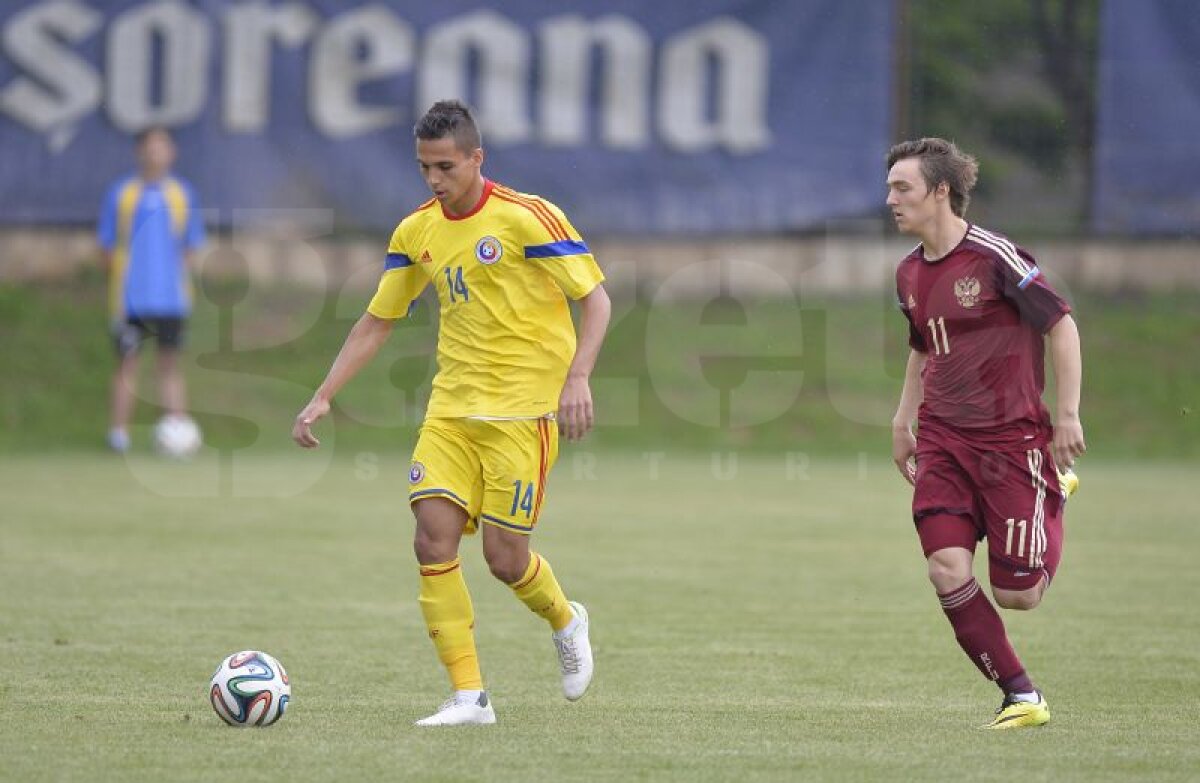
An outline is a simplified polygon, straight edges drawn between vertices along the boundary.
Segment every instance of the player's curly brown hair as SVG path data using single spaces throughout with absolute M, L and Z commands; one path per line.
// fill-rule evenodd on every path
M 468 154 L 482 146 L 482 137 L 470 108 L 462 101 L 452 99 L 437 101 L 414 126 L 414 136 L 421 140 L 434 140 L 452 136 L 458 148 Z
M 951 212 L 960 217 L 964 216 L 969 204 L 971 191 L 976 184 L 978 173 L 978 162 L 974 157 L 961 151 L 953 142 L 938 137 L 927 137 L 901 142 L 890 149 L 887 158 L 888 171 L 897 161 L 917 157 L 920 161 L 920 171 L 930 191 L 944 182 L 949 186 Z

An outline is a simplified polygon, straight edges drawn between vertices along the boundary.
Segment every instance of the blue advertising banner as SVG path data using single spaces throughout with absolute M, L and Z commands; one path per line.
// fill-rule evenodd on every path
M 1135 234 L 1195 235 L 1200 232 L 1200 4 L 1195 0 L 1107 0 L 1102 15 L 1093 208 L 1094 228 L 1105 233 Z
M 91 222 L 107 185 L 132 167 L 131 136 L 161 124 L 174 130 L 181 151 L 178 167 L 220 223 L 236 223 L 240 212 L 266 209 L 333 209 L 340 224 L 387 229 L 429 196 L 414 161 L 411 126 L 435 99 L 464 98 L 478 110 L 488 157 L 484 173 L 518 190 L 541 194 L 561 205 L 584 233 L 704 235 L 735 232 L 802 230 L 877 210 L 883 197 L 883 157 L 890 142 L 893 3 L 876 0 L 663 0 L 457 2 L 224 0 L 45 0 L 5 3 L 0 13 L 0 222 Z

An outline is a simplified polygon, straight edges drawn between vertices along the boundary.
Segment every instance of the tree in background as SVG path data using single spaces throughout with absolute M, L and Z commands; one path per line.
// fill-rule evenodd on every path
M 977 209 L 989 219 L 999 220 L 1009 229 L 1043 233 L 1081 230 L 1086 223 L 1093 143 L 1096 66 L 1100 0 L 1004 0 L 967 4 L 952 0 L 903 0 L 904 36 L 901 42 L 911 66 L 908 91 L 908 109 L 899 132 L 904 136 L 937 135 L 953 138 L 980 152 L 982 167 Z

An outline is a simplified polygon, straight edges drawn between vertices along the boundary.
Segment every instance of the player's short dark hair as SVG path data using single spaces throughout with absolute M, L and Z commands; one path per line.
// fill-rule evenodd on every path
M 451 99 L 436 102 L 414 126 L 414 136 L 421 140 L 434 140 L 451 136 L 460 150 L 469 154 L 482 146 L 482 137 L 470 108 L 463 102 Z
M 135 146 L 140 149 L 151 137 L 160 134 L 164 135 L 169 140 L 173 141 L 173 137 L 170 130 L 164 125 L 153 125 L 138 132 L 135 137 Z
M 960 217 L 965 216 L 970 200 L 970 193 L 976 183 L 978 174 L 978 162 L 974 157 L 961 151 L 953 142 L 938 137 L 928 137 L 897 144 L 889 150 L 886 167 L 890 170 L 897 161 L 917 157 L 920 162 L 920 171 L 929 189 L 933 190 L 944 181 L 949 187 L 951 212 Z

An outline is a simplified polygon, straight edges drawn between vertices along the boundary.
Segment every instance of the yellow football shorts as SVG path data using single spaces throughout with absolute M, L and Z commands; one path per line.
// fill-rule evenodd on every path
M 531 533 L 541 510 L 548 475 L 558 455 L 558 430 L 555 422 L 547 418 L 524 420 L 483 420 L 463 418 L 433 418 L 425 421 L 421 428 L 410 469 L 410 503 L 424 498 L 439 497 L 448 499 L 462 507 L 469 514 L 465 533 L 474 534 L 480 521 L 522 534 Z

